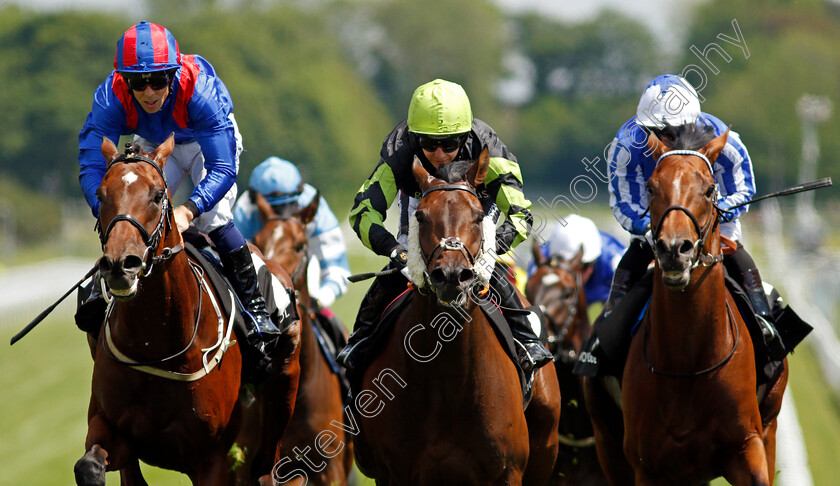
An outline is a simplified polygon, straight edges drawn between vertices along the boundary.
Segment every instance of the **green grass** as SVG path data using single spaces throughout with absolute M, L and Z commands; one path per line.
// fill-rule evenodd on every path
M 89 398 L 92 363 L 84 335 L 72 322 L 72 308 L 65 305 L 44 321 L 24 339 L 13 346 L 0 348 L 0 469 L 0 486 L 32 485 L 37 486 L 74 485 L 72 467 L 84 451 L 87 406 Z M 807 445 L 809 461 L 815 486 L 834 484 L 840 473 L 836 454 L 840 447 L 840 400 L 832 395 L 822 379 L 815 357 L 807 345 L 803 344 L 790 359 L 791 375 L 789 386 L 794 395 Z M 337 302 L 334 309 L 345 324 L 351 326 L 360 301 L 369 283 L 351 284 L 348 294 Z M 167 486 L 191 484 L 185 476 L 144 465 L 144 472 L 150 484 Z M 384 258 L 356 257 L 350 261 L 354 273 L 377 270 L 385 264 Z M 3 344 L 27 322 L 4 322 L 0 336 Z M 119 485 L 117 473 L 108 473 L 108 485 Z M 364 478 L 361 484 L 374 484 Z M 726 481 L 716 481 L 714 485 L 723 485 Z

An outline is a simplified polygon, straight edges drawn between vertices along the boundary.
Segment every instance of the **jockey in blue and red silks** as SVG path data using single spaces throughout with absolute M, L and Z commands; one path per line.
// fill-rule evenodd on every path
M 117 43 L 114 69 L 95 91 L 92 108 L 79 135 L 80 184 L 94 216 L 98 218 L 99 208 L 96 192 L 107 169 L 101 150 L 103 136 L 118 144 L 120 135 L 133 134 L 135 143 L 145 152 L 151 151 L 174 133 L 175 146 L 163 170 L 171 192 L 175 193 L 187 174 L 196 186 L 187 201 L 173 210 L 178 230 L 184 232 L 191 223 L 207 234 L 216 246 L 226 271 L 252 319 L 247 319 L 249 344 L 260 347 L 261 343 L 280 333 L 266 311 L 264 299 L 260 292 L 251 255 L 246 241 L 232 221 L 232 209 L 237 193 L 236 179 L 242 147 L 242 140 L 232 111 L 233 105 L 229 92 L 211 64 L 199 55 L 181 55 L 175 37 L 164 27 L 144 21 L 128 29 Z

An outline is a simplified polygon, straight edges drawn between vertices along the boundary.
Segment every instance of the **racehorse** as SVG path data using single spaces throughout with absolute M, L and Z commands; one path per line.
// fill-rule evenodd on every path
M 583 343 L 591 335 L 592 329 L 587 312 L 588 304 L 583 286 L 583 247 L 569 262 L 559 256 L 548 257 L 543 254 L 540 243 L 535 239 L 532 249 L 536 270 L 526 283 L 526 296 L 533 304 L 541 307 L 547 319 L 549 349 L 555 357 L 554 362 L 562 395 L 562 409 L 559 430 L 560 448 L 554 474 L 561 485 L 608 485 L 597 457 L 591 423 L 585 404 L 579 376 L 572 373 L 575 361 Z
M 123 485 L 145 485 L 138 459 L 155 466 L 185 473 L 195 485 L 227 485 L 227 455 L 240 426 L 239 394 L 242 369 L 242 354 L 230 331 L 232 324 L 220 309 L 221 296 L 228 290 L 214 288 L 201 269 L 184 250 L 184 242 L 176 226 L 163 168 L 175 142 L 172 135 L 153 152 L 121 155 L 109 139 L 103 138 L 102 152 L 109 167 L 96 194 L 101 203 L 99 221 L 103 251 L 98 270 L 113 300 L 96 345 L 85 447 L 87 452 L 75 465 L 77 485 L 105 485 L 105 471 L 119 470 Z M 265 418 L 252 482 L 262 475 L 261 484 L 271 484 L 270 472 L 279 455 L 278 443 L 293 411 L 299 372 L 299 321 L 295 321 L 279 339 L 273 354 L 273 367 L 264 382 L 257 387 Z M 291 287 L 291 279 L 277 264 L 265 262 L 284 286 Z
M 463 171 L 445 180 L 431 176 L 416 157 L 412 172 L 423 192 L 409 234 L 409 265 L 427 273 L 434 291 L 413 287 L 411 302 L 398 311 L 383 348 L 361 375 L 361 390 L 354 398 L 360 432 L 354 439 L 356 462 L 361 471 L 381 484 L 441 485 L 546 484 L 557 455 L 557 431 L 560 409 L 560 394 L 553 366 L 542 367 L 536 374 L 532 401 L 523 414 L 523 395 L 515 365 L 505 352 L 491 325 L 473 297 L 485 291 L 494 258 L 485 251 L 485 245 L 495 243 L 495 225 L 484 224 L 485 213 L 474 189 L 484 183 L 490 158 L 486 148 L 477 161 L 451 163 L 463 165 Z M 423 280 L 415 275 L 413 281 Z
M 787 362 L 782 373 L 757 396 L 757 377 L 752 340 L 725 282 L 719 225 L 722 210 L 717 207 L 717 191 L 712 165 L 725 145 L 729 131 L 717 137 L 686 127 L 681 129 L 668 146 L 651 134 L 647 144 L 658 164 L 645 186 L 649 195 L 655 257 L 652 298 L 639 329 L 633 337 L 624 369 L 622 386 L 623 422 L 614 403 L 597 380 L 584 379 L 585 399 L 595 426 L 598 455 L 611 484 L 706 484 L 719 475 L 735 486 L 769 486 L 774 482 L 776 421 L 787 380 Z
M 346 485 L 348 475 L 352 469 L 352 444 L 350 435 L 343 429 L 331 423 L 347 423 L 344 414 L 341 385 L 337 374 L 333 373 L 319 345 L 314 328 L 315 311 L 307 286 L 307 269 L 309 260 L 306 227 L 314 218 L 319 206 L 320 197 L 317 193 L 311 203 L 296 214 L 279 216 L 261 194 L 253 191 L 252 198 L 256 200 L 264 226 L 254 237 L 254 242 L 267 258 L 279 263 L 291 276 L 298 296 L 297 301 L 302 322 L 300 361 L 301 373 L 294 414 L 284 436 L 281 451 L 282 457 L 295 460 L 283 465 L 275 476 L 280 480 L 288 470 L 289 479 L 299 475 L 290 472 L 298 469 L 303 471 L 310 484 L 325 485 Z M 320 457 L 313 453 L 312 465 L 297 461 L 298 452 L 308 448 L 321 452 Z M 329 437 L 329 443 L 321 438 Z

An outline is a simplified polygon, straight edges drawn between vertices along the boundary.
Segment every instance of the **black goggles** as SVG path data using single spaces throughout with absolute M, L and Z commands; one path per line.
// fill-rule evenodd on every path
M 137 91 L 141 91 L 145 90 L 146 86 L 150 86 L 155 90 L 160 90 L 168 86 L 171 81 L 173 76 L 172 73 L 166 72 L 138 73 L 127 73 L 120 73 L 131 90 Z
M 423 135 L 417 134 L 417 140 L 418 144 L 422 149 L 433 153 L 437 147 L 441 147 L 444 152 L 451 152 L 459 148 L 463 143 L 466 138 L 466 134 L 450 135 L 443 136 Z

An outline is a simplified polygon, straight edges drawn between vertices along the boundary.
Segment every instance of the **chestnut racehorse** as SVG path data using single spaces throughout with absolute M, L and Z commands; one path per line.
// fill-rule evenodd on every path
M 309 258 L 306 227 L 316 216 L 321 195 L 316 194 L 311 203 L 296 214 L 281 217 L 277 215 L 271 206 L 261 194 L 252 191 L 252 198 L 256 200 L 264 226 L 254 237 L 254 242 L 267 258 L 279 263 L 291 276 L 298 296 L 297 300 L 302 323 L 300 361 L 301 373 L 294 414 L 284 436 L 281 451 L 283 457 L 293 459 L 278 470 L 277 478 L 284 480 L 284 471 L 290 480 L 297 476 L 297 481 L 303 484 L 301 473 L 291 474 L 296 470 L 303 470 L 310 484 L 323 485 L 346 485 L 348 475 L 352 469 L 352 448 L 351 437 L 343 428 L 335 426 L 333 422 L 346 424 L 339 378 L 331 369 L 319 345 L 313 326 L 314 311 L 307 284 L 307 270 Z M 301 451 L 307 448 L 315 449 L 311 455 L 314 467 L 297 459 L 296 449 Z M 298 484 L 295 480 L 280 484 Z
M 477 161 L 451 163 L 464 165 L 463 171 L 447 180 L 432 177 L 415 157 L 413 174 L 424 194 L 410 224 L 409 267 L 428 274 L 435 290 L 413 289 L 412 301 L 398 313 L 382 349 L 362 374 L 361 389 L 354 402 L 360 432 L 355 438 L 356 462 L 362 472 L 385 485 L 492 485 L 547 484 L 557 453 L 557 432 L 560 410 L 560 396 L 554 367 L 544 366 L 536 373 L 533 400 L 523 413 L 523 396 L 515 365 L 505 352 L 488 320 L 472 296 L 488 280 L 494 259 L 484 247 L 494 243 L 494 224 L 488 229 L 475 187 L 483 185 L 490 159 L 486 148 Z M 424 279 L 412 273 L 414 282 Z
M 549 349 L 555 357 L 554 362 L 562 395 L 562 408 L 559 430 L 560 448 L 554 474 L 560 485 L 599 486 L 608 484 L 605 476 L 598 461 L 589 414 L 586 410 L 579 376 L 572 373 L 577 355 L 583 343 L 591 335 L 592 329 L 587 311 L 588 304 L 584 290 L 583 279 L 583 248 L 569 262 L 556 255 L 547 258 L 541 250 L 540 243 L 535 239 L 532 249 L 536 270 L 526 283 L 526 296 L 533 304 L 541 307 L 547 319 Z
M 85 454 L 75 465 L 76 480 L 79 485 L 105 485 L 105 471 L 119 470 L 123 485 L 145 485 L 138 461 L 184 473 L 197 485 L 223 485 L 228 484 L 227 455 L 240 426 L 239 396 L 242 368 L 240 349 L 229 329 L 232 325 L 219 307 L 220 296 L 231 291 L 214 288 L 194 261 L 183 250 L 183 240 L 176 227 L 163 168 L 174 144 L 172 135 L 152 153 L 120 155 L 112 142 L 105 137 L 101 150 L 109 166 L 97 194 L 101 203 L 99 221 L 103 252 L 98 269 L 113 302 L 96 344 Z M 298 363 L 300 323 L 296 320 L 279 339 L 273 354 L 273 370 L 257 389 L 265 418 L 261 428 L 262 444 L 258 451 L 252 482 L 262 475 L 261 484 L 271 484 L 272 465 L 279 459 L 279 441 L 292 415 L 299 373 Z M 291 279 L 277 264 L 265 262 L 284 286 L 291 287 Z
M 704 484 L 721 475 L 734 486 L 770 486 L 774 477 L 776 420 L 787 381 L 787 364 L 759 401 L 753 345 L 747 328 L 725 283 L 719 227 L 720 211 L 716 204 L 718 196 L 712 165 L 727 142 L 728 131 L 716 138 L 689 125 L 680 128 L 669 147 L 651 134 L 647 144 L 658 164 L 647 182 L 655 253 L 653 293 L 645 318 L 632 339 L 623 374 L 623 421 L 616 417 L 617 408 L 596 379 L 586 378 L 583 385 L 595 429 L 599 458 L 612 485 L 687 484 Z

